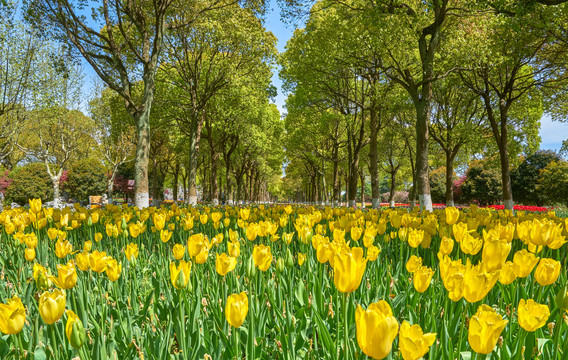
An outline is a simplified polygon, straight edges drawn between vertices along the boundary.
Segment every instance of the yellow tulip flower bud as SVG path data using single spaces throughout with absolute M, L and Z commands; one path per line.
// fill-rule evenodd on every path
M 56 289 L 51 292 L 46 291 L 41 294 L 39 301 L 39 312 L 44 322 L 49 325 L 54 323 L 61 318 L 65 310 L 66 302 L 66 295 L 64 291 L 59 289 Z
M 236 266 L 236 258 L 229 256 L 225 253 L 220 254 L 222 255 L 216 254 L 216 262 L 215 266 L 216 270 L 219 275 L 224 276 L 229 272 L 233 270 Z
M 398 332 L 398 323 L 396 319 L 393 315 L 392 310 L 389 304 L 383 300 L 372 304 L 365 311 L 359 304 L 355 314 L 357 342 L 363 353 L 375 359 L 382 359 L 386 357 L 390 354 L 392 348 L 392 344 Z
M 253 257 L 254 265 L 262 271 L 267 271 L 271 264 L 273 257 L 271 252 L 271 248 L 262 244 L 254 246 L 252 257 Z
M 240 327 L 244 321 L 248 313 L 249 304 L 248 303 L 248 298 L 245 292 L 241 292 L 240 294 L 233 294 L 228 297 L 225 309 L 225 316 L 228 323 L 232 326 L 236 328 Z
M 86 339 L 86 333 L 83 326 L 82 322 L 74 312 L 70 310 L 67 310 L 66 313 L 68 319 L 66 324 L 65 331 L 69 342 L 73 348 L 78 349 L 85 343 Z
M 468 337 L 469 344 L 475 352 L 481 354 L 488 354 L 492 352 L 495 347 L 500 336 L 508 321 L 503 319 L 501 315 L 497 314 L 492 308 L 487 305 L 483 304 L 478 309 L 475 315 L 469 320 Z
M 363 249 L 359 247 L 350 249 L 349 251 L 342 251 L 335 254 L 333 268 L 334 266 L 334 283 L 339 292 L 346 293 L 352 292 L 357 289 L 360 285 L 364 272 L 365 272 L 367 260 L 363 257 Z
M 7 335 L 11 335 L 19 333 L 23 328 L 26 318 L 25 309 L 19 297 L 14 297 L 9 299 L 6 304 L 0 304 L 0 332 Z

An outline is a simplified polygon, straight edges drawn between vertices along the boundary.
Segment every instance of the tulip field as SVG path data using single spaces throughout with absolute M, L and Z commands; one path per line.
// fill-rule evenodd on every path
M 90 210 L 77 206 L 60 210 L 43 207 L 39 200 L 30 200 L 30 208 L 5 209 L 0 215 L 0 359 L 369 359 L 568 359 L 567 219 L 556 216 L 554 212 L 515 212 L 473 207 L 464 209 L 448 208 L 422 213 L 401 208 L 377 210 L 280 205 L 230 206 L 186 208 L 175 205 L 144 209 L 110 205 L 104 209 Z

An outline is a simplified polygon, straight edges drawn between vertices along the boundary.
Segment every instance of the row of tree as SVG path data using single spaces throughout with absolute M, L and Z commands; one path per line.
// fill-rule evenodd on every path
M 78 1 L 31 1 L 3 6 L 1 23 L 2 69 L 0 85 L 4 95 L 1 100 L 0 119 L 2 123 L 0 158 L 5 169 L 11 170 L 23 162 L 43 162 L 52 182 L 54 198 L 58 202 L 61 179 L 68 170 L 85 159 L 104 164 L 107 170 L 107 191 L 111 197 L 118 179 L 135 178 L 134 194 L 136 206 L 148 206 L 149 196 L 158 202 L 162 199 L 164 186 L 170 186 L 177 201 L 181 187 L 184 199 L 194 205 L 197 201 L 197 184 L 199 180 L 205 198 L 216 204 L 220 199 L 267 200 L 277 191 L 284 155 L 281 143 L 283 127 L 278 110 L 268 100 L 274 93 L 270 80 L 276 53 L 274 35 L 266 31 L 259 16 L 265 10 L 262 2 L 208 1 L 185 2 L 157 1 L 103 3 L 87 9 Z M 91 100 L 87 103 L 82 96 L 84 76 L 79 65 L 81 59 L 87 62 L 101 80 L 93 86 Z M 22 11 L 26 21 L 20 20 Z
M 320 0 L 309 9 L 289 0 L 286 9 L 298 13 L 309 10 L 305 28 L 296 30 L 281 58 L 281 76 L 288 91 L 285 146 L 289 163 L 286 172 L 289 184 L 303 184 L 288 190 L 297 196 L 312 201 L 339 202 L 344 183 L 349 206 L 355 205 L 358 186 L 370 178 L 373 207 L 379 206 L 381 172 L 390 176 L 392 203 L 397 182 L 407 183 L 412 204 L 418 198 L 421 208 L 432 209 L 430 170 L 443 166 L 445 170 L 445 203 L 453 206 L 455 169 L 463 174 L 470 160 L 482 158 L 499 165 L 501 177 L 502 199 L 507 209 L 514 207 L 511 171 L 522 159 L 521 154 L 530 155 L 538 149 L 540 120 L 545 113 L 559 120 L 566 119 L 568 78 L 568 35 L 564 26 L 568 21 L 568 4 L 564 1 L 479 1 L 435 0 L 427 2 L 344 0 Z

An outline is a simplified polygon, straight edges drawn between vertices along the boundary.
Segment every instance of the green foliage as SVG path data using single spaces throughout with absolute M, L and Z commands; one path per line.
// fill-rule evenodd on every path
M 461 192 L 463 200 L 469 202 L 476 202 L 483 206 L 492 204 L 496 204 L 502 199 L 502 189 L 500 172 L 496 169 L 487 167 L 487 163 L 484 161 L 479 160 L 471 162 L 467 173 L 467 178 L 461 186 Z
M 10 173 L 10 178 L 14 180 L 6 190 L 5 195 L 5 199 L 6 203 L 10 203 L 15 202 L 21 205 L 26 205 L 29 198 L 40 198 L 44 202 L 53 199 L 53 186 L 44 164 L 40 163 L 30 163 L 17 168 Z
M 537 190 L 537 183 L 538 183 L 541 171 L 549 164 L 554 161 L 559 161 L 560 159 L 558 155 L 552 151 L 548 150 L 540 150 L 529 156 L 516 168 L 511 173 L 512 188 L 515 200 L 520 203 L 527 205 L 543 205 L 545 200 L 543 193 Z
M 538 181 L 537 190 L 545 199 L 548 204 L 561 204 L 568 207 L 568 162 L 561 160 L 559 161 L 551 161 L 542 171 Z
M 430 192 L 432 199 L 433 203 L 445 203 L 446 183 L 445 185 L 446 167 L 440 167 L 430 173 Z
M 75 202 L 81 202 L 88 201 L 88 196 L 95 195 L 101 195 L 106 192 L 106 182 L 107 178 L 104 166 L 94 159 L 83 159 L 71 165 L 68 175 L 68 179 L 66 183 L 66 189 L 69 196 L 75 200 Z

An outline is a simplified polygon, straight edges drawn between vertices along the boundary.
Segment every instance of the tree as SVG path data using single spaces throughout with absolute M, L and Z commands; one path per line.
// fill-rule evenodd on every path
M 568 206 L 568 162 L 562 160 L 550 162 L 541 172 L 538 182 L 537 191 L 543 195 L 547 202 L 549 204 L 553 205 L 557 203 L 563 204 L 564 206 Z
M 191 27 L 173 27 L 167 37 L 168 46 L 166 55 L 167 61 L 161 69 L 169 89 L 166 93 L 170 95 L 169 100 L 179 111 L 173 116 L 181 131 L 189 139 L 189 161 L 187 165 L 189 185 L 188 204 L 195 205 L 197 201 L 196 182 L 201 132 L 206 117 L 207 105 L 213 96 L 232 85 L 242 77 L 250 77 L 257 76 L 259 82 L 264 82 L 266 77 L 270 77 L 270 64 L 275 55 L 275 38 L 271 33 L 266 31 L 252 10 L 240 6 L 237 2 L 229 1 L 217 2 L 215 9 L 208 8 L 207 13 L 197 18 L 192 7 L 182 8 L 173 21 L 177 23 L 190 23 Z
M 25 131 L 29 136 L 17 146 L 27 155 L 30 160 L 39 160 L 44 164 L 52 182 L 54 201 L 54 207 L 58 207 L 60 203 L 60 181 L 64 172 L 68 167 L 73 158 L 83 149 L 95 146 L 91 135 L 94 128 L 92 120 L 84 115 L 79 111 L 56 107 L 34 110 L 28 115 L 29 119 L 26 124 Z
M 65 184 L 65 188 L 69 196 L 77 202 L 87 202 L 89 196 L 100 195 L 106 191 L 106 186 L 105 186 L 107 178 L 105 168 L 102 164 L 95 159 L 84 158 L 75 162 L 69 167 L 68 178 Z
M 537 189 L 537 186 L 540 180 L 541 171 L 554 161 L 560 161 L 560 157 L 552 151 L 548 150 L 540 150 L 526 157 L 519 166 L 512 170 L 511 175 L 513 193 L 519 202 L 526 205 L 537 205 L 542 206 L 545 200 L 542 192 Z
M 103 1 L 92 7 L 89 20 L 84 14 L 85 6 L 84 1 L 60 0 L 28 0 L 25 9 L 27 18 L 36 28 L 68 44 L 79 53 L 90 65 L 104 83 L 123 98 L 127 110 L 136 125 L 137 143 L 135 161 L 135 198 L 137 207 L 148 207 L 148 166 L 150 142 L 150 114 L 155 92 L 155 77 L 159 64 L 159 57 L 162 50 L 166 19 L 174 0 L 165 0 L 113 2 Z M 144 83 L 142 94 L 138 97 L 133 91 L 134 84 L 141 79 Z
M 500 186 L 499 173 L 498 171 L 488 166 L 486 162 L 476 160 L 476 161 L 471 162 L 466 174 L 466 180 L 462 183 L 460 188 L 463 199 L 468 202 L 476 202 L 483 206 L 495 204 L 502 199 L 502 187 Z
M 94 136 L 97 146 L 98 153 L 106 167 L 109 175 L 106 180 L 108 198 L 113 199 L 114 184 L 116 176 L 121 165 L 134 160 L 134 153 L 136 148 L 135 131 L 134 127 L 128 119 L 128 114 L 120 104 L 118 94 L 107 88 L 100 92 L 89 104 L 90 114 L 95 124 L 95 131 Z
M 461 72 L 464 83 L 483 100 L 489 125 L 499 151 L 504 204 L 506 209 L 513 210 L 513 194 L 510 175 L 510 166 L 509 141 L 515 134 L 509 132 L 517 132 L 529 142 L 534 139 L 539 139 L 536 129 L 543 112 L 542 95 L 541 90 L 549 84 L 560 81 L 564 75 L 558 69 L 556 62 L 560 54 L 556 48 L 548 46 L 553 39 L 538 22 L 536 14 L 522 17 L 511 17 L 503 15 L 489 15 L 470 27 L 464 35 L 471 39 L 477 39 L 477 44 L 471 47 L 476 50 L 468 53 L 469 58 L 467 62 L 472 64 L 471 68 Z M 529 25 L 532 31 L 525 31 Z
M 454 206 L 453 186 L 454 178 L 454 161 L 462 147 L 474 147 L 475 143 L 485 139 L 487 130 L 484 126 L 485 113 L 481 100 L 466 89 L 456 75 L 437 82 L 433 89 L 434 99 L 432 121 L 429 130 L 432 137 L 442 150 L 445 156 L 445 202 L 447 206 Z M 434 202 L 444 202 L 436 192 Z M 430 181 L 432 185 L 432 175 Z
M 40 163 L 30 163 L 21 167 L 17 167 L 11 172 L 9 176 L 12 180 L 11 184 L 7 188 L 5 192 L 5 198 L 7 203 L 15 202 L 24 206 L 28 201 L 28 199 L 39 198 L 45 202 L 52 198 L 53 194 L 53 188 L 51 179 L 45 168 L 45 165 Z

